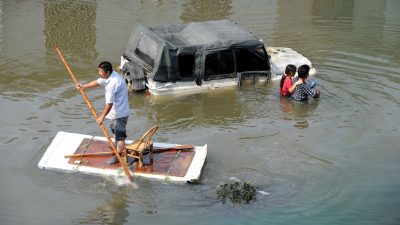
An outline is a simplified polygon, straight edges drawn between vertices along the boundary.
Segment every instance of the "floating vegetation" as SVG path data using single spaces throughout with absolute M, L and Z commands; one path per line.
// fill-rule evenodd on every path
M 234 204 L 248 204 L 252 201 L 256 201 L 256 192 L 257 194 L 256 188 L 252 185 L 246 182 L 242 183 L 237 182 L 230 184 L 223 184 L 218 187 L 217 191 L 218 199 L 222 201 L 224 205 L 228 199 L 229 200 Z

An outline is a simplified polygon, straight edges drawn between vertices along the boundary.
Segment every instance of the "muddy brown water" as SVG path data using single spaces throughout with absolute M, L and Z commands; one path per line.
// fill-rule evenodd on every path
M 396 0 L 329 0 L 205 1 L 69 1 L 0 1 L 0 95 L 1 111 L 0 142 L 1 146 L 0 169 L 0 224 L 348 224 L 399 224 L 400 186 L 399 146 L 400 72 L 400 2 Z M 321 91 L 321 99 L 307 104 L 298 104 L 279 98 L 277 83 L 249 85 L 239 89 L 235 87 L 190 95 L 159 97 L 130 94 L 128 99 L 132 109 L 128 124 L 128 138 L 135 139 L 155 123 L 160 125 L 154 139 L 159 142 L 208 144 L 208 154 L 201 184 L 195 185 L 179 185 L 141 179 L 136 180 L 136 188 L 116 186 L 111 180 L 89 175 L 40 170 L 36 165 L 56 134 L 60 130 L 85 134 L 102 135 L 82 98 L 73 86 L 68 74 L 54 50 L 54 45 L 59 45 L 76 76 L 83 82 L 97 78 L 97 64 L 103 60 L 109 60 L 116 66 L 126 46 L 129 35 L 138 22 L 148 26 L 206 20 L 211 19 L 231 19 L 262 38 L 267 46 L 281 46 L 293 48 L 310 59 L 317 70 L 318 87 Z M 218 185 L 237 180 L 249 182 L 258 187 L 257 202 L 244 206 L 225 205 L 217 200 L 216 189 Z M 93 90 L 87 93 L 96 109 L 101 110 L 104 102 L 102 90 Z

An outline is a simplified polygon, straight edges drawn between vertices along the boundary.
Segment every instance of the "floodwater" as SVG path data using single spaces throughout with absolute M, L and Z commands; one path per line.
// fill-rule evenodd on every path
M 115 1 L 59 1 L 12 1 L 0 0 L 0 143 L 1 147 L 0 168 L 0 224 L 186 224 L 400 224 L 400 149 L 399 145 L 400 129 L 400 53 L 400 0 L 288 0 L 246 1 L 232 0 L 210 1 L 183 0 Z M 157 97 L 130 94 L 129 100 L 132 110 L 128 125 L 129 139 L 135 139 L 153 124 L 160 124 L 154 141 L 162 142 L 208 144 L 208 155 L 201 182 L 195 185 L 167 183 L 137 179 L 135 188 L 128 186 L 118 187 L 113 181 L 94 176 L 41 170 L 36 165 L 58 131 L 97 135 L 102 135 L 83 99 L 73 86 L 70 78 L 54 49 L 54 45 L 59 45 L 77 78 L 83 82 L 97 78 L 97 64 L 107 59 L 117 66 L 130 34 L 136 24 L 157 25 L 205 20 L 210 19 L 231 19 L 262 38 L 267 46 L 280 46 L 293 48 L 310 59 L 317 70 L 316 78 L 322 94 L 320 99 L 306 104 L 296 104 L 278 96 L 278 83 L 261 84 L 182 96 Z M 257 201 L 247 205 L 223 204 L 217 200 L 216 191 L 217 185 L 236 180 L 250 182 L 258 187 Z M 103 109 L 103 91 L 99 89 L 87 93 L 98 111 Z

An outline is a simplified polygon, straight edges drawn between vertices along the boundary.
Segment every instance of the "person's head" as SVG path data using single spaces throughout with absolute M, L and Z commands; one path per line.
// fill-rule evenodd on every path
M 282 89 L 284 82 L 287 76 L 292 77 L 295 75 L 296 71 L 296 66 L 291 64 L 288 64 L 286 67 L 285 72 L 284 76 L 283 74 L 280 82 L 280 88 Z
M 111 63 L 106 61 L 104 61 L 100 63 L 98 67 L 100 78 L 101 76 L 104 80 L 104 78 L 108 78 L 108 77 L 113 71 Z
M 311 68 L 307 65 L 303 65 L 299 67 L 297 73 L 298 73 L 298 77 L 304 79 L 306 79 L 308 76 L 310 69 Z
M 295 75 L 296 71 L 296 69 L 297 69 L 295 65 L 290 64 L 286 66 L 285 73 L 287 76 L 291 76 L 291 77 Z

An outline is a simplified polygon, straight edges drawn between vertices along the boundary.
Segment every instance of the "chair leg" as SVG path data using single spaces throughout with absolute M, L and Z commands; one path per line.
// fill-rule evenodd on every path
M 139 158 L 138 156 L 139 160 L 139 164 L 138 167 L 141 168 L 143 167 L 143 163 L 142 159 L 143 157 L 143 153 L 139 153 Z
M 153 144 L 151 144 L 150 149 L 150 165 L 154 164 L 153 163 L 154 153 L 153 148 Z

